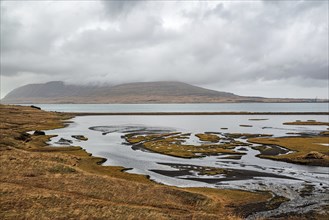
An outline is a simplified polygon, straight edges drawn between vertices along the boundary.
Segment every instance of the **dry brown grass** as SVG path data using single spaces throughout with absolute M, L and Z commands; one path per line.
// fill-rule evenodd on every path
M 200 141 L 204 141 L 209 142 L 218 143 L 220 141 L 220 137 L 217 135 L 213 134 L 199 133 L 200 134 L 196 134 L 194 135 L 200 139 Z
M 328 146 L 321 145 L 323 144 L 329 144 L 329 136 L 316 136 L 314 137 L 295 137 L 273 138 L 252 138 L 247 141 L 260 144 L 271 145 L 277 145 L 294 151 L 293 153 L 281 155 L 274 156 L 266 155 L 261 155 L 261 157 L 272 159 L 280 160 L 288 162 L 304 164 L 312 165 L 329 166 L 329 150 Z
M 329 122 L 321 122 L 310 120 L 308 121 L 302 121 L 288 122 L 282 123 L 285 125 L 298 125 L 313 126 L 329 126 Z
M 25 131 L 51 129 L 63 127 L 63 120 L 69 118 L 67 115 L 42 111 L 28 107 L 6 106 L 0 105 L 0 117 L 1 122 L 0 129 L 0 173 L 1 177 L 0 184 L 0 219 L 135 219 L 240 219 L 234 211 L 240 208 L 255 203 L 261 202 L 266 203 L 272 196 L 268 193 L 255 193 L 233 190 L 218 190 L 202 188 L 192 189 L 185 189 L 161 185 L 152 182 L 143 176 L 125 173 L 121 172 L 122 167 L 108 167 L 97 165 L 103 162 L 102 158 L 93 157 L 79 147 L 68 147 L 52 148 L 45 145 L 50 136 L 41 136 L 27 135 Z
M 235 154 L 240 155 L 245 154 L 232 150 L 233 148 L 242 144 L 241 142 L 235 141 L 232 140 L 230 143 L 206 144 L 197 145 L 185 144 L 185 138 L 191 134 L 171 133 L 167 134 L 151 134 L 139 135 L 129 134 L 125 135 L 126 141 L 130 144 L 138 144 L 142 147 L 151 151 L 154 152 L 177 157 L 186 158 L 192 158 L 203 157 L 209 155 L 217 155 L 222 153 L 227 154 Z M 217 135 L 207 134 L 197 134 L 200 139 L 200 136 L 203 140 L 212 141 L 219 140 L 219 137 Z

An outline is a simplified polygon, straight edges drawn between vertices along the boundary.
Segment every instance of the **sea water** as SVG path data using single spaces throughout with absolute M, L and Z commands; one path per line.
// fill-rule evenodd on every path
M 329 112 L 329 103 L 199 103 L 201 104 L 196 103 L 194 104 L 33 104 L 40 107 L 45 110 L 51 111 L 68 112 Z
M 275 137 L 296 136 L 301 134 L 308 135 L 315 135 L 327 130 L 327 126 L 315 126 L 283 125 L 284 122 L 315 120 L 324 122 L 328 122 L 328 115 L 175 115 L 139 116 L 133 115 L 121 116 L 115 115 L 103 116 L 82 116 L 71 119 L 71 123 L 65 128 L 47 131 L 47 134 L 59 135 L 50 141 L 51 146 L 60 146 L 55 143 L 61 138 L 73 140 L 71 146 L 80 146 L 95 156 L 99 156 L 108 159 L 103 165 L 118 166 L 129 168 L 127 172 L 146 175 L 152 180 L 164 184 L 182 187 L 206 187 L 232 189 L 239 189 L 251 191 L 270 191 L 277 195 L 291 199 L 274 210 L 253 215 L 249 219 L 265 218 L 278 215 L 292 211 L 302 213 L 307 212 L 321 206 L 326 205 L 329 191 L 329 172 L 327 167 L 309 166 L 295 164 L 265 159 L 257 157 L 258 151 L 249 146 L 243 146 L 246 150 L 240 160 L 228 159 L 222 159 L 221 155 L 187 159 L 169 156 L 138 149 L 137 150 L 126 144 L 122 136 L 126 134 L 127 128 L 136 128 L 191 133 L 191 137 L 200 132 L 237 133 L 271 134 Z M 173 166 L 185 166 L 194 167 L 198 166 L 222 168 L 234 170 L 238 170 L 243 173 L 253 172 L 262 173 L 263 176 L 258 176 L 242 179 L 222 181 L 220 175 L 214 176 L 187 175 L 171 176 L 161 174 L 157 170 L 169 172 L 180 170 Z M 301 193 L 306 186 L 315 188 L 311 194 L 306 196 L 301 196 Z M 84 135 L 89 139 L 85 141 L 75 140 L 71 135 Z M 102 126 L 100 130 L 90 128 Z M 203 178 L 209 179 L 214 178 L 210 183 Z M 324 146 L 329 143 L 317 143 Z M 239 151 L 240 145 L 234 150 Z M 196 142 L 193 138 L 189 142 Z M 288 111 L 281 108 L 280 111 Z M 250 125 L 245 127 L 239 125 Z M 248 140 L 239 140 L 243 142 Z

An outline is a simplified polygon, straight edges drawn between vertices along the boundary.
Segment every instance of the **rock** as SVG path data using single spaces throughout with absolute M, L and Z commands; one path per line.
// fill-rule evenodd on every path
M 31 135 L 27 133 L 22 133 L 18 136 L 14 138 L 17 140 L 20 140 L 26 142 L 30 141 L 31 139 Z
M 303 159 L 323 159 L 327 156 L 324 154 L 320 153 L 316 151 L 312 151 L 310 152 L 303 157 Z
M 82 135 L 74 135 L 70 136 L 78 140 L 83 141 L 87 141 L 88 139 L 88 138 Z
M 41 108 L 37 106 L 32 105 L 29 107 L 34 108 L 40 110 L 41 110 Z
M 70 140 L 64 138 L 60 138 L 60 140 L 55 143 L 63 145 L 69 145 L 73 143 L 73 142 L 74 141 Z
M 240 127 L 254 127 L 251 125 L 247 125 L 241 124 Z
M 45 132 L 43 131 L 37 130 L 32 134 L 37 136 L 40 135 L 45 135 Z

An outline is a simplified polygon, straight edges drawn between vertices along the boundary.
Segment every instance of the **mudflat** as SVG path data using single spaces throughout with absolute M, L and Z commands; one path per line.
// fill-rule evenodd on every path
M 149 180 L 146 176 L 124 173 L 122 167 L 99 166 L 105 159 L 94 157 L 79 147 L 49 147 L 46 143 L 50 137 L 46 135 L 30 135 L 28 131 L 53 129 L 64 127 L 71 116 L 66 114 L 46 112 L 41 110 L 29 107 L 0 105 L 1 127 L 0 138 L 1 161 L 0 214 L 1 219 L 9 219 L 26 218 L 30 219 L 79 218 L 100 218 L 125 219 L 129 218 L 146 219 L 238 219 L 243 218 L 255 211 L 272 209 L 276 207 L 282 202 L 268 192 L 250 192 L 238 190 L 223 190 L 204 188 L 180 188 L 156 184 Z

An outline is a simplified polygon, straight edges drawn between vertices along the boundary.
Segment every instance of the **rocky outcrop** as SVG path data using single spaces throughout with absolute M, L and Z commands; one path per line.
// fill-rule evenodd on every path
M 60 138 L 56 143 L 55 141 L 56 144 L 65 145 L 69 145 L 73 143 L 73 141 L 68 139 L 62 138 Z
M 83 141 L 87 141 L 88 139 L 88 138 L 82 135 L 74 135 L 70 136 L 78 140 Z
M 41 135 L 45 135 L 45 132 L 43 131 L 37 130 L 32 134 L 36 136 Z
M 33 105 L 31 105 L 31 109 L 32 108 L 36 109 L 41 110 L 41 108 L 37 106 Z

